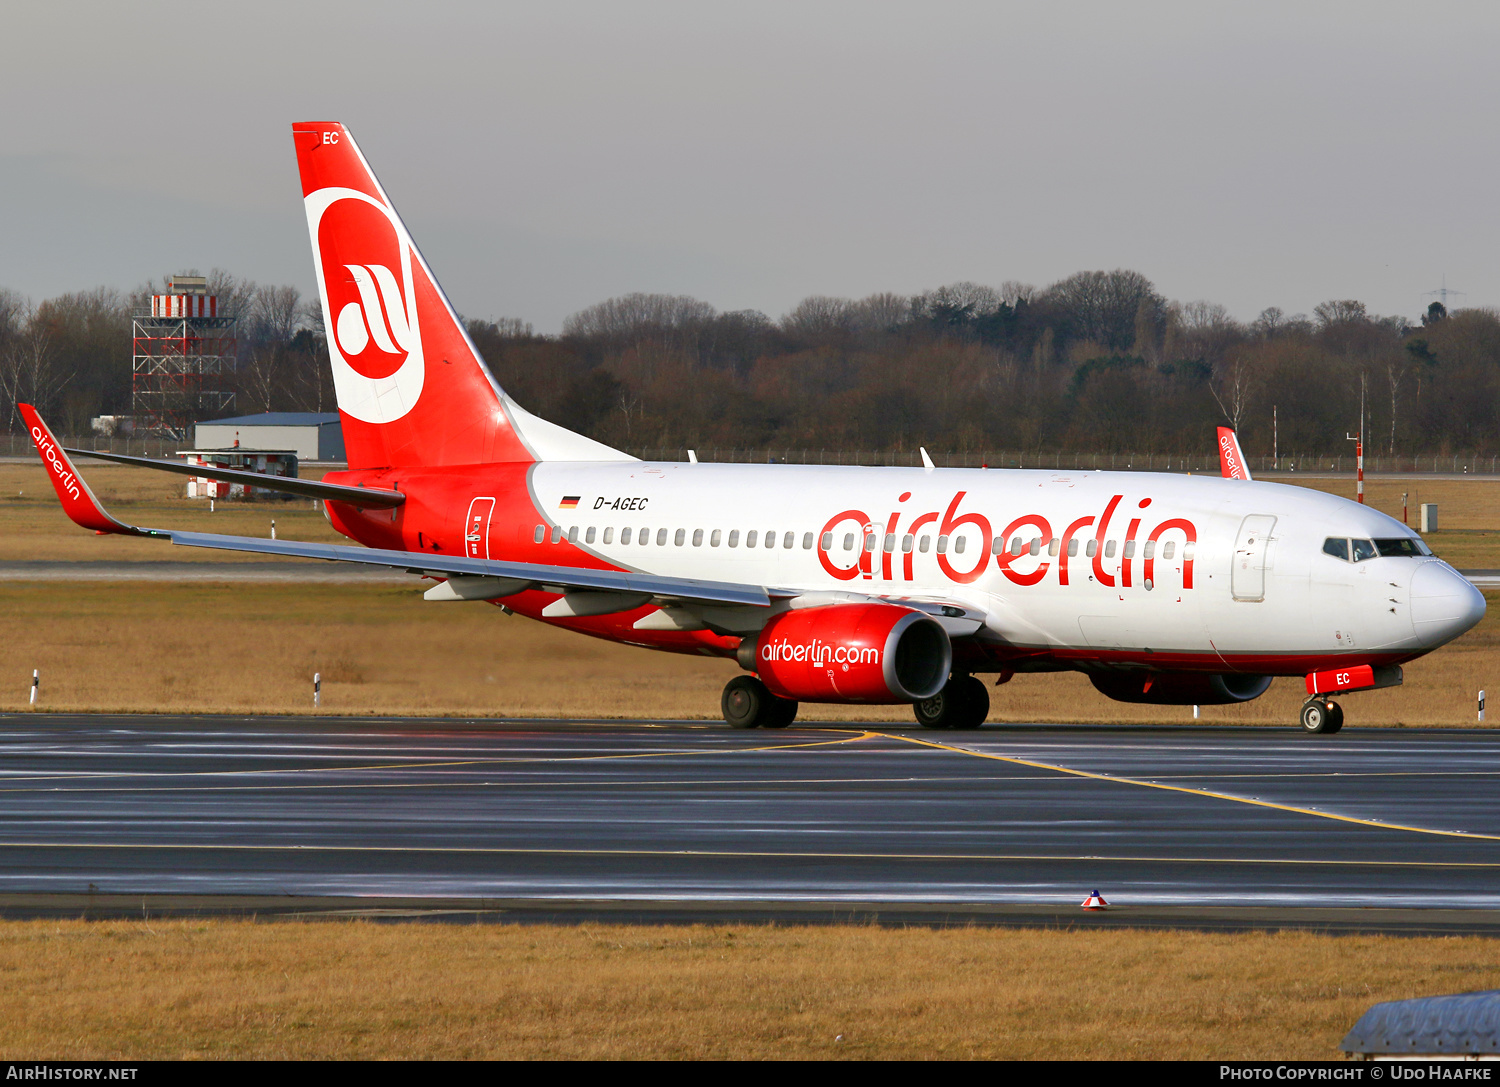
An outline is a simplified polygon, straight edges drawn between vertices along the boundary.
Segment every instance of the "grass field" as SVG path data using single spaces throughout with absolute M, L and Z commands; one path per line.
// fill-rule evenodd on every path
M 769 927 L 530 926 L 143 920 L 128 922 L 0 922 L 0 1060 L 65 1055 L 71 1059 L 286 1058 L 851 1058 L 1337 1059 L 1339 1041 L 1364 1010 L 1377 1001 L 1500 987 L 1496 940 L 1174 932 L 885 929 L 865 926 Z
M 721 687 L 739 669 L 730 661 L 665 654 L 598 641 L 504 614 L 485 604 L 431 604 L 420 599 L 421 582 L 410 587 L 342 585 L 0 582 L 0 710 L 26 708 L 32 668 L 42 670 L 40 709 L 145 712 L 311 713 L 311 676 L 324 677 L 323 713 L 716 718 Z M 1352 725 L 1471 725 L 1477 690 L 1500 688 L 1500 615 L 1493 610 L 1479 627 L 1448 647 L 1408 666 L 1403 687 L 1349 696 L 1345 707 Z M 39 466 L 7 464 L 0 471 L 0 560 L 239 561 L 255 558 L 80 531 L 64 517 Z M 184 500 L 177 478 L 125 467 L 91 466 L 84 469 L 96 492 L 123 518 L 139 523 L 264 536 L 274 515 L 281 538 L 341 541 L 310 503 L 224 503 L 211 515 L 205 502 Z M 1189 723 L 1189 708 L 1137 706 L 1107 701 L 1080 674 L 1020 676 L 992 692 L 992 721 L 1116 721 Z M 1448 529 L 1431 538 L 1434 548 L 1461 566 L 1500 567 L 1500 484 L 1476 481 L 1423 482 L 1424 498 L 1440 502 Z M 1203 722 L 1291 723 L 1304 696 L 1300 681 L 1281 679 L 1264 698 L 1241 706 L 1204 708 Z M 911 721 L 907 707 L 808 707 L 800 719 Z M 1371 503 L 1400 515 L 1401 484 L 1371 481 Z M 1345 481 L 1312 481 L 1328 490 L 1348 489 Z

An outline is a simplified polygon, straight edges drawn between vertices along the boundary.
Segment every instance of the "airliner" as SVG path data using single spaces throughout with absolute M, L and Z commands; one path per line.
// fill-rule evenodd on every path
M 1485 598 L 1405 525 L 1364 505 L 1311 490 L 1250 479 L 1232 432 L 1221 431 L 1222 477 L 1129 472 L 937 469 L 926 454 L 913 468 L 645 462 L 525 411 L 496 382 L 346 126 L 300 122 L 292 128 L 349 467 L 315 482 L 62 448 L 31 405 L 21 410 L 66 513 L 86 530 L 166 539 L 177 545 L 390 567 L 429 581 L 427 601 L 485 604 L 585 635 L 665 651 L 735 659 L 743 670 L 724 687 L 720 709 L 731 728 L 786 728 L 802 703 L 909 704 L 922 727 L 977 729 L 990 713 L 990 688 L 1030 673 L 1080 670 L 1103 696 L 1125 702 L 1184 706 L 1241 703 L 1262 696 L 1276 676 L 1302 676 L 1308 696 L 1298 720 L 1307 733 L 1337 733 L 1344 711 L 1331 695 L 1399 685 L 1404 664 L 1457 638 L 1483 618 Z M 102 508 L 69 457 L 81 454 L 319 498 L 334 529 L 362 547 L 237 537 L 126 525 Z

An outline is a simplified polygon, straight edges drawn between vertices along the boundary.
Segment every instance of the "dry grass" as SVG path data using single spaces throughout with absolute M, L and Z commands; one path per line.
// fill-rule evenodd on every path
M 0 923 L 0 1058 L 639 1058 L 876 1058 L 1331 1059 L 1347 1029 L 1372 1002 L 1500 986 L 1496 940 L 1171 932 L 881 929 L 876 927 L 386 926 L 356 922 L 48 922 Z
M 32 668 L 41 668 L 40 709 L 55 711 L 146 712 L 311 713 L 311 676 L 323 675 L 323 712 L 341 714 L 715 718 L 722 686 L 739 668 L 727 660 L 669 654 L 604 642 L 503 613 L 483 604 L 434 604 L 423 601 L 416 581 L 412 588 L 340 585 L 0 582 L 0 710 L 25 710 Z M 1472 725 L 1476 690 L 1500 688 L 1500 608 L 1492 608 L 1482 623 L 1458 641 L 1407 666 L 1404 686 L 1350 696 L 1344 701 L 1352 724 Z M 1020 676 L 993 691 L 991 721 L 1192 722 L 1190 708 L 1137 706 L 1107 701 L 1078 673 Z M 1300 680 L 1282 678 L 1262 699 L 1240 706 L 1204 707 L 1204 723 L 1289 724 L 1304 696 Z M 801 720 L 912 722 L 907 707 L 807 706 Z

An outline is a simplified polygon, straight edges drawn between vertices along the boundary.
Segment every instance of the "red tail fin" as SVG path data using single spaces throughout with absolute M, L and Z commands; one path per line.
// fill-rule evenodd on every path
M 491 375 L 347 129 L 339 123 L 297 123 L 293 130 L 338 402 L 350 467 L 424 466 L 561 459 L 618 459 L 624 455 L 529 415 L 510 402 Z
M 1221 463 L 1221 473 L 1224 478 L 1248 480 L 1252 478 L 1239 445 L 1235 431 L 1231 428 L 1219 427 L 1217 431 Z

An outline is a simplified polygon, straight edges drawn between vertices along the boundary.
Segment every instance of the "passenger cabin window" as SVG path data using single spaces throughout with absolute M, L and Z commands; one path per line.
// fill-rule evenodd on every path
M 908 534 L 902 537 L 901 549 L 903 553 L 911 553 L 915 542 L 912 535 Z
M 657 546 L 665 546 L 667 541 L 668 531 L 666 528 L 661 528 L 657 530 L 656 543 Z
M 557 545 L 561 540 L 562 534 L 562 530 L 561 526 L 554 526 L 552 532 L 552 543 Z
M 928 552 L 930 547 L 931 537 L 925 535 L 920 538 L 918 548 L 919 551 L 924 554 Z
M 795 532 L 787 531 L 784 536 L 782 545 L 784 549 L 793 549 L 795 545 Z
M 776 533 L 773 529 L 765 532 L 764 541 L 764 547 L 773 549 L 776 545 Z
M 1085 551 L 1086 557 L 1091 558 L 1096 557 L 1098 550 L 1098 539 L 1090 539 L 1087 543 Z
M 586 529 L 585 542 L 588 544 L 594 544 L 596 537 L 596 527 L 591 526 Z
M 745 535 L 745 546 L 748 548 L 753 548 L 757 546 L 758 530 L 748 530 Z
M 632 528 L 626 527 L 621 530 L 620 539 L 620 543 L 623 545 L 627 545 L 631 543 L 632 539 Z
M 1067 553 L 1070 558 L 1078 556 L 1079 544 L 1079 540 L 1075 537 L 1068 540 Z
M 820 548 L 824 551 L 831 551 L 833 546 L 833 534 L 830 532 L 824 532 L 820 539 Z
M 700 529 L 695 529 L 693 533 L 692 544 L 695 547 L 701 547 L 704 539 L 704 530 Z
M 538 544 L 543 543 L 546 535 L 546 525 L 538 524 L 535 529 L 534 536 L 534 542 Z
M 953 539 L 953 549 L 956 554 L 962 554 L 966 546 L 967 536 L 959 535 Z
M 1113 540 L 1108 540 L 1105 545 L 1105 557 L 1112 558 L 1115 556 L 1117 546 L 1117 542 Z
M 570 543 L 575 544 L 578 542 L 579 529 L 578 526 L 571 526 L 568 531 L 568 539 Z
M 937 539 L 937 552 L 940 554 L 946 554 L 948 547 L 949 537 L 946 535 L 939 535 Z
M 1057 538 L 1051 538 L 1048 543 L 1048 556 L 1055 557 L 1059 554 L 1060 546 L 1060 540 Z
M 720 547 L 722 540 L 722 530 L 716 530 L 718 529 L 712 531 L 710 538 L 710 547 Z
M 1353 555 L 1353 561 L 1358 562 L 1376 557 L 1377 553 L 1373 541 L 1361 539 L 1351 539 Z
M 1323 553 L 1349 562 L 1349 540 L 1341 538 L 1327 538 L 1323 546 Z
M 806 532 L 803 536 L 802 546 L 804 550 L 808 550 L 812 549 L 814 536 L 813 532 Z M 827 543 L 831 545 L 831 534 L 825 534 L 827 537 Z M 825 550 L 827 549 L 825 544 Z
M 686 529 L 679 528 L 675 531 L 674 538 L 674 546 L 680 547 L 684 546 L 686 538 Z
M 645 546 L 649 544 L 650 540 L 650 528 L 643 527 L 638 530 L 637 537 L 638 546 Z
M 602 541 L 606 546 L 613 542 L 614 531 L 613 527 L 606 527 L 604 530 Z
M 1167 541 L 1163 546 L 1162 553 L 1162 557 L 1167 560 L 1171 560 L 1175 552 L 1175 541 Z
M 848 551 L 853 550 L 854 547 L 855 537 L 853 533 L 845 533 L 843 544 L 843 550 Z
M 739 546 L 740 530 L 730 530 L 728 538 L 728 546 L 731 548 L 735 548 Z

